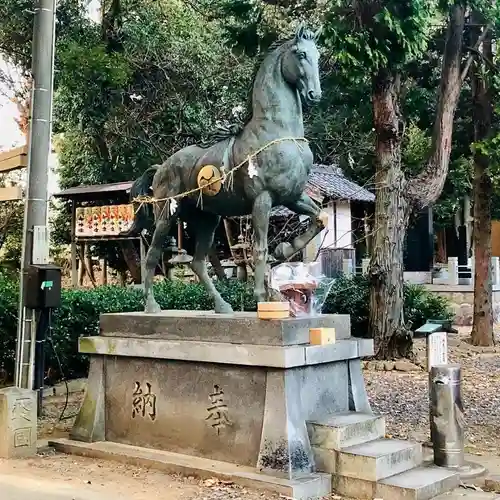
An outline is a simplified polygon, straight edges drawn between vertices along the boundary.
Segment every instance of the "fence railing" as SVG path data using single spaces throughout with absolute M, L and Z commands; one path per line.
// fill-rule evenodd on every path
M 473 284 L 474 280 L 474 260 L 469 258 L 467 265 L 458 265 L 458 257 L 449 257 L 447 265 L 441 268 L 441 276 L 432 277 L 432 284 L 461 285 Z M 342 272 L 346 275 L 362 275 L 367 274 L 370 261 L 368 258 L 362 259 L 361 265 L 356 265 L 353 259 L 345 257 L 342 261 Z M 500 286 L 500 257 L 492 257 L 491 260 L 492 286 Z

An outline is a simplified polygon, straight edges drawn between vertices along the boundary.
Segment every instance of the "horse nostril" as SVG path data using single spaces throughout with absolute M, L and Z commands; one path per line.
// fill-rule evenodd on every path
M 321 94 L 316 93 L 314 90 L 309 90 L 307 93 L 308 97 L 311 101 L 315 101 L 320 99 Z

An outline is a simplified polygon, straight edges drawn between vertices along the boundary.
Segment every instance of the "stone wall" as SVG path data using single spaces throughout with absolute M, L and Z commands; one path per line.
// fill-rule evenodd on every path
M 459 326 L 471 326 L 473 317 L 473 304 L 474 296 L 473 285 L 440 285 L 434 284 L 425 286 L 428 290 L 446 298 L 450 301 L 452 309 L 455 315 L 455 319 L 454 323 Z M 493 310 L 495 323 L 500 323 L 500 286 L 493 286 Z

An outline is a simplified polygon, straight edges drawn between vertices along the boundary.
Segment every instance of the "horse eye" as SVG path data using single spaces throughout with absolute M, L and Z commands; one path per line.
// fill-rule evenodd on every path
M 298 58 L 301 59 L 301 60 L 306 58 L 306 54 L 303 52 L 299 52 L 297 55 Z

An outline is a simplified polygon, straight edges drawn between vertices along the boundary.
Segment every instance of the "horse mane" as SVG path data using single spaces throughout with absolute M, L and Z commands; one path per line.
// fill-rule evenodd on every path
M 212 130 L 207 135 L 199 144 L 202 148 L 208 148 L 219 142 L 239 135 L 252 118 L 253 114 L 253 106 L 252 97 L 254 84 L 259 70 L 267 56 L 282 46 L 290 40 L 279 39 L 275 41 L 265 50 L 260 51 L 255 61 L 251 82 L 250 89 L 247 95 L 246 102 L 245 111 L 241 119 L 237 118 L 224 124 L 218 125 Z M 306 30 L 304 33 L 304 39 L 313 39 L 315 34 Z

